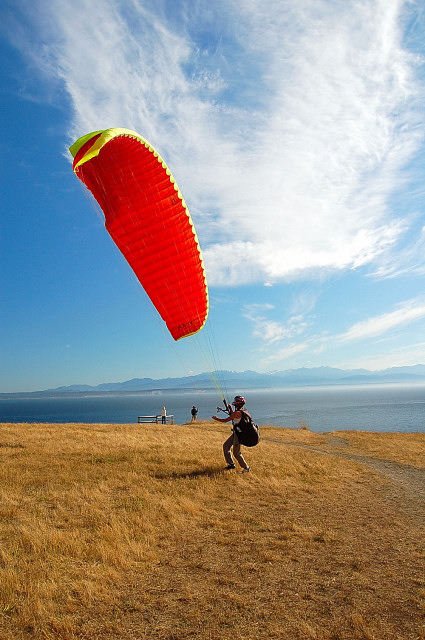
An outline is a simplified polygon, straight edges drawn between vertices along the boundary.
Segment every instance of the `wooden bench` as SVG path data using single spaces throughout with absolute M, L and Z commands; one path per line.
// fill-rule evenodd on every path
M 162 416 L 160 415 L 156 415 L 152 416 L 138 416 L 138 423 L 154 423 L 158 424 L 162 423 Z M 172 413 L 171 415 L 167 415 L 165 418 L 165 423 L 175 424 L 174 423 L 174 417 Z

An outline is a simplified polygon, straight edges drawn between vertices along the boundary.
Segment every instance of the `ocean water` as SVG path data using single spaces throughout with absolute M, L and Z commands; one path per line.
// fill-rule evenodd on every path
M 425 432 L 425 384 L 411 385 L 387 384 L 383 385 L 331 386 L 276 389 L 232 390 L 229 394 L 229 400 L 237 393 L 244 393 L 247 400 L 246 408 L 250 411 L 258 424 L 298 429 L 303 423 L 311 430 L 319 433 L 336 430 L 358 430 L 382 432 Z M 220 401 L 216 391 L 157 391 L 135 393 L 131 395 L 109 394 L 92 396 L 81 394 L 74 394 L 68 397 L 18 398 L 0 398 L 0 422 L 83 423 L 137 423 L 138 416 L 160 414 L 162 406 L 166 405 L 168 414 L 174 414 L 175 425 L 190 421 L 190 409 L 194 403 L 199 409 L 198 419 L 210 419 Z

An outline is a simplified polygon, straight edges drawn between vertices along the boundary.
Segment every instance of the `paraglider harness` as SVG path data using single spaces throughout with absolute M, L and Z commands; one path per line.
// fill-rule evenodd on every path
M 233 424 L 233 431 L 236 435 L 240 443 L 245 446 L 250 447 L 256 446 L 259 442 L 260 438 L 259 428 L 257 424 L 255 424 L 251 415 L 249 412 L 243 409 L 238 409 L 241 414 L 241 418 L 238 424 Z M 230 415 L 231 411 L 230 404 L 229 406 L 224 399 L 225 410 L 218 406 L 217 411 L 222 411 Z

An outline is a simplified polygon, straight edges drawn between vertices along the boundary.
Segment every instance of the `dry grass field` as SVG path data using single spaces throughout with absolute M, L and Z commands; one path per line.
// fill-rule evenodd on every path
M 248 474 L 224 472 L 221 445 L 230 429 L 214 422 L 189 425 L 73 425 L 0 424 L 0 640 L 54 639 L 67 640 L 196 640 L 250 640 L 267 639 L 310 640 L 425 640 L 425 568 L 424 521 L 425 434 L 376 434 L 344 432 L 321 435 L 302 430 L 263 428 L 260 446 L 244 452 L 253 470 Z

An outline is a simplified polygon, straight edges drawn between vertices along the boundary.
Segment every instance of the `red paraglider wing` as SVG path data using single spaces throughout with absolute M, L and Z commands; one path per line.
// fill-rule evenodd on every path
M 136 133 L 125 129 L 110 129 L 92 133 L 77 140 L 70 149 L 74 159 L 73 171 L 92 193 L 98 202 L 105 216 L 105 227 L 132 268 L 175 340 L 196 333 L 204 326 L 208 313 L 208 291 L 205 272 L 196 232 L 182 196 L 169 169 L 151 145 Z

